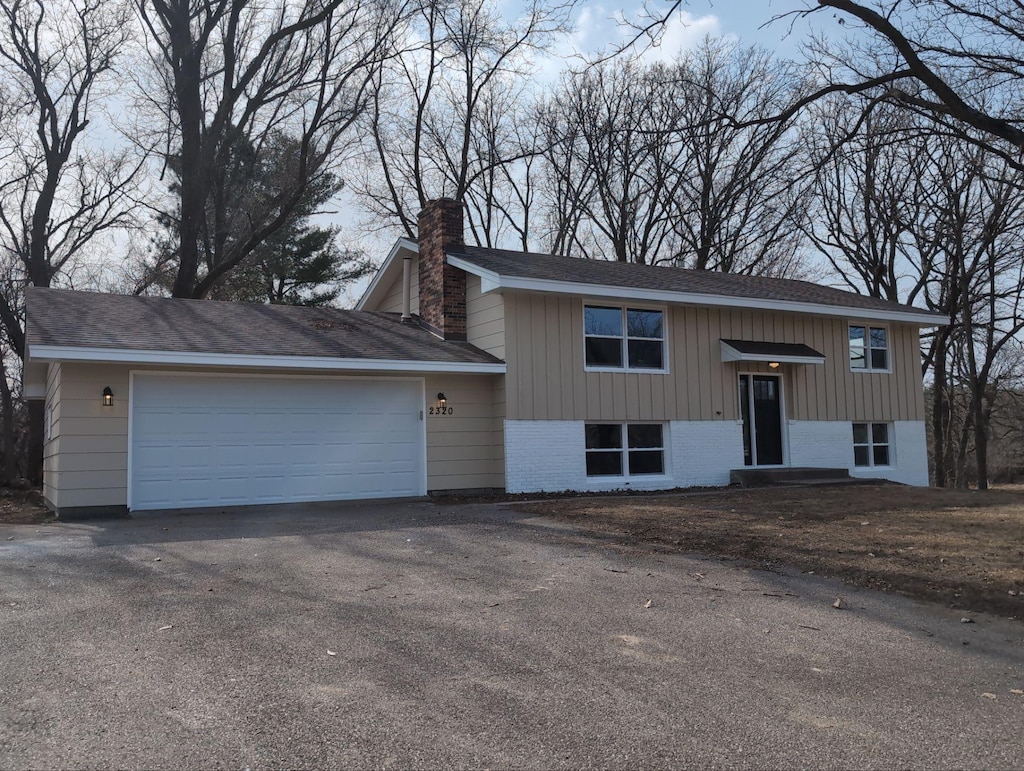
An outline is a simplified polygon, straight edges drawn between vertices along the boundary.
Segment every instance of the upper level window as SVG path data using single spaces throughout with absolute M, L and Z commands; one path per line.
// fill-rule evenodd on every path
M 585 363 L 589 367 L 619 368 L 653 370 L 664 370 L 664 313 L 660 310 L 594 306 L 586 305 L 584 309 L 585 333 Z
M 871 327 L 850 325 L 849 330 L 849 350 L 851 370 L 874 370 L 885 371 L 889 370 L 889 353 L 887 329 L 883 327 Z

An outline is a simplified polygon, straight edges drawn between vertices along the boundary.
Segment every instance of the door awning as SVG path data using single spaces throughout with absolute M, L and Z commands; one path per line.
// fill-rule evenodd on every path
M 740 340 L 720 339 L 722 362 L 736 361 L 776 362 L 794 364 L 824 364 L 825 356 L 807 345 L 796 343 L 784 343 Z

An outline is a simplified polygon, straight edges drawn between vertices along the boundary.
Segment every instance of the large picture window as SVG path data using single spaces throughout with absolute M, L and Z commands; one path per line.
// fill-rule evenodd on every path
M 642 423 L 632 424 L 608 423 L 595 423 L 585 425 L 587 477 L 613 476 L 621 477 L 665 474 L 663 425 Z
M 660 310 L 584 305 L 585 362 L 588 367 L 651 370 L 664 370 L 664 312 Z
M 889 350 L 887 329 L 883 327 L 874 327 L 849 325 L 849 352 L 851 369 L 867 371 L 889 371 Z
M 860 467 L 887 466 L 891 465 L 890 442 L 890 428 L 888 423 L 853 423 L 853 437 L 855 466 Z

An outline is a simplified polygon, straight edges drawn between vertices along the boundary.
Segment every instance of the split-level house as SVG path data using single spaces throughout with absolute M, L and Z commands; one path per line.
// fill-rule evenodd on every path
M 28 290 L 25 395 L 45 402 L 44 495 L 62 517 L 138 510 L 411 496 L 442 490 L 501 489 L 513 492 L 668 488 L 725 485 L 746 469 L 825 468 L 915 485 L 928 483 L 919 335 L 943 319 L 927 311 L 806 282 L 561 257 L 465 246 L 461 203 L 444 199 L 429 203 L 420 215 L 418 242 L 398 240 L 353 311 L 110 295 L 47 289 Z

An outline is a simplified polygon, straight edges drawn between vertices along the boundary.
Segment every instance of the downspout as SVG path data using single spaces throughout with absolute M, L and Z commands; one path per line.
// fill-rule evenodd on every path
M 401 320 L 404 324 L 412 321 L 411 308 L 411 257 L 407 256 L 403 258 L 402 313 Z

